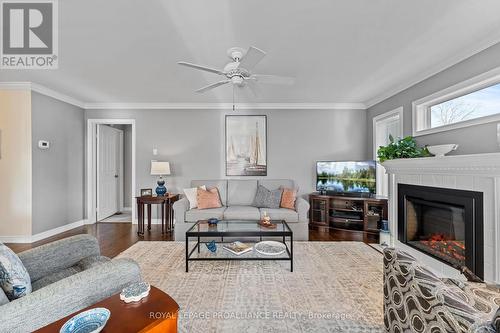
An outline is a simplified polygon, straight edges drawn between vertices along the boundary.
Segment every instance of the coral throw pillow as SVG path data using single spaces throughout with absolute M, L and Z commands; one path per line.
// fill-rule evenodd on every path
M 295 210 L 295 203 L 297 195 L 297 189 L 295 189 L 283 188 L 283 193 L 282 193 L 280 206 L 281 208 L 285 208 Z
M 222 206 L 218 189 L 217 188 L 213 188 L 206 190 L 205 190 L 201 188 L 197 188 L 197 199 L 198 209 L 220 208 Z

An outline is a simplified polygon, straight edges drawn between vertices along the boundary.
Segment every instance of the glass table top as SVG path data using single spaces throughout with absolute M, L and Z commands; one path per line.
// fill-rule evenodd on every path
M 258 224 L 258 221 L 238 220 L 223 220 L 219 221 L 217 225 L 212 225 L 208 224 L 207 220 L 200 220 L 193 225 L 188 231 L 194 233 L 213 233 L 211 232 L 219 233 L 242 232 L 263 232 L 270 233 L 274 232 L 278 233 L 289 232 L 291 231 L 287 224 L 283 220 L 271 221 L 271 222 L 276 225 L 276 228 L 269 228 Z

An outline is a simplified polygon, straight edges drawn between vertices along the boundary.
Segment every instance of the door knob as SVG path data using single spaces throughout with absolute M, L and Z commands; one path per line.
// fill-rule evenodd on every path
M 118 178 L 118 175 L 114 175 L 115 178 Z

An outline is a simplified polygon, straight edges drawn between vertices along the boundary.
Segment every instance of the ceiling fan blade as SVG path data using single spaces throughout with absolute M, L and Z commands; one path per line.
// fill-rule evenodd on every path
M 258 98 L 260 95 L 260 91 L 259 87 L 255 84 L 257 82 L 254 80 L 247 80 L 245 86 L 248 87 L 254 97 Z
M 195 92 L 202 93 L 209 90 L 213 89 L 217 87 L 228 83 L 232 81 L 228 80 L 222 80 L 224 81 L 219 81 L 219 82 L 208 85 L 197 90 Z
M 281 76 L 272 75 L 252 74 L 249 79 L 254 80 L 259 83 L 268 84 L 286 85 L 290 85 L 294 84 L 296 78 Z
M 221 75 L 224 75 L 224 73 L 219 70 L 207 67 L 182 61 L 181 60 L 178 64 L 196 69 L 210 72 Z
M 257 63 L 258 63 L 263 59 L 266 54 L 265 52 L 255 47 L 251 46 L 243 57 L 240 61 L 239 67 L 249 70 L 253 69 Z

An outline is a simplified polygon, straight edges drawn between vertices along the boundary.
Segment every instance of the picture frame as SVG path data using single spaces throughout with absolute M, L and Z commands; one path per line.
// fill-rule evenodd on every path
M 141 196 L 152 196 L 153 192 L 152 193 L 152 189 L 148 188 L 149 189 L 141 189 L 140 192 Z
M 225 115 L 225 164 L 226 176 L 267 176 L 267 115 Z

